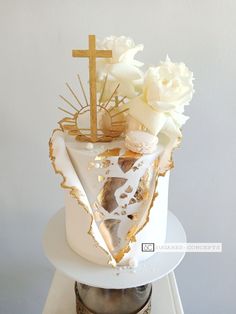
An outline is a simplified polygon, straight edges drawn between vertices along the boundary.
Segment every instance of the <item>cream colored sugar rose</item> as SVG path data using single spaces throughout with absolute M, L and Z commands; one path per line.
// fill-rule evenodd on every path
M 189 104 L 193 94 L 193 73 L 182 63 L 173 63 L 167 56 L 166 60 L 156 67 L 150 67 L 145 74 L 143 86 L 143 93 L 138 97 L 132 100 L 129 105 L 130 109 L 129 113 L 132 116 L 143 125 L 150 130 L 150 132 L 156 135 L 164 128 L 170 129 L 170 124 L 173 132 L 181 136 L 180 127 L 187 121 L 188 117 L 183 114 L 184 110 L 184 106 Z
M 184 63 L 172 63 L 167 55 L 166 61 L 162 62 L 159 66 L 149 68 L 145 76 L 144 85 L 144 97 L 146 98 L 146 102 L 152 106 L 155 110 L 162 111 L 175 110 L 183 112 L 183 106 L 188 104 L 192 98 L 193 92 L 193 73 L 188 69 Z
M 123 36 L 117 37 L 111 36 L 97 42 L 97 48 L 99 49 L 112 50 L 112 58 L 97 59 L 97 88 L 98 92 L 101 92 L 103 87 L 106 76 L 107 76 L 107 81 L 105 90 L 103 96 L 103 101 L 108 100 L 119 83 L 119 87 L 117 91 L 115 96 L 117 95 L 129 98 L 133 98 L 139 94 L 142 88 L 143 78 L 143 73 L 139 68 L 144 64 L 134 58 L 137 53 L 138 52 L 143 50 L 143 45 L 135 45 L 134 41 L 130 38 Z
M 157 67 L 150 67 L 146 73 L 144 78 L 143 91 L 140 95 L 129 102 L 129 115 L 152 134 L 158 136 L 159 142 L 163 147 L 163 153 L 161 157 L 159 165 L 161 174 L 166 172 L 171 167 L 171 155 L 173 150 L 179 143 L 182 136 L 181 128 L 188 118 L 188 117 L 183 114 L 185 105 L 189 104 L 193 94 L 193 75 L 183 63 L 172 63 L 168 58 Z

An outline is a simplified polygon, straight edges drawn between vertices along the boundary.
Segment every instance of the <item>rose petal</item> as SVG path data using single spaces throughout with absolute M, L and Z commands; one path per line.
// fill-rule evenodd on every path
M 134 59 L 134 58 L 137 53 L 138 52 L 143 50 L 144 46 L 141 44 L 133 48 L 128 50 L 121 55 L 119 59 L 120 62 L 128 63 L 132 63 L 134 65 L 139 67 L 143 65 L 143 63 L 139 61 L 135 60 Z
M 182 114 L 175 111 L 172 111 L 170 114 L 174 121 L 177 125 L 179 128 L 183 126 L 189 118 L 188 116 Z
M 125 81 L 132 80 L 137 80 L 143 77 L 143 72 L 136 67 L 132 65 L 124 63 L 118 63 L 110 65 L 109 70 L 110 73 L 115 77 L 120 80 L 127 80 Z
M 129 114 L 138 121 L 146 127 L 153 135 L 157 135 L 160 131 L 165 123 L 167 119 L 167 118 L 166 114 L 153 110 L 152 107 L 145 103 L 140 97 L 136 97 L 129 102 Z

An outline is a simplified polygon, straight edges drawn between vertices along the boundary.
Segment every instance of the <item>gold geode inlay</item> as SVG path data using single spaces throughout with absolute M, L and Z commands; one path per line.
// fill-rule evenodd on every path
M 118 189 L 126 183 L 127 179 L 123 178 L 115 177 L 108 177 L 101 190 L 97 198 L 99 203 L 106 211 L 110 213 L 115 210 L 118 206 L 117 199 L 116 201 L 115 193 L 117 190 Z
M 114 148 L 112 149 L 108 149 L 103 152 L 99 154 L 95 157 L 95 160 L 102 160 L 106 158 L 119 156 L 121 149 L 122 148 Z
M 128 243 L 114 255 L 113 255 L 111 251 L 109 253 L 102 247 L 99 244 L 95 238 L 92 231 L 92 224 L 94 220 L 94 216 L 90 213 L 88 208 L 81 198 L 81 193 L 76 187 L 70 186 L 66 184 L 67 179 L 61 170 L 57 169 L 55 162 L 56 157 L 54 156 L 52 138 L 56 131 L 62 132 L 63 130 L 58 129 L 53 131 L 53 134 L 49 142 L 49 148 L 50 156 L 52 163 L 54 169 L 56 173 L 60 174 L 62 176 L 63 180 L 61 184 L 62 188 L 69 189 L 72 197 L 76 198 L 78 205 L 82 206 L 83 209 L 90 215 L 91 219 L 90 228 L 89 226 L 88 234 L 91 235 L 96 244 L 108 257 L 108 263 L 115 267 L 112 260 L 112 256 L 118 264 L 120 262 L 126 253 L 130 251 L 130 242 L 136 241 L 136 237 L 137 233 L 141 231 L 145 227 L 149 220 L 150 212 L 153 206 L 155 200 L 158 194 L 157 191 L 158 176 L 160 175 L 164 176 L 169 169 L 173 167 L 173 161 L 171 157 L 170 161 L 169 166 L 165 173 L 158 173 L 158 166 L 159 162 L 158 158 L 154 163 L 154 177 L 155 175 L 154 182 L 154 192 L 149 207 L 145 213 L 146 218 L 144 223 L 140 226 L 138 226 L 137 215 L 132 218 L 132 214 L 127 214 L 127 218 L 136 222 L 136 225 L 132 226 L 130 230 L 128 231 L 127 235 L 127 239 Z M 117 154 L 119 157 L 120 149 L 112 152 L 112 154 Z M 127 155 L 134 157 L 134 155 L 128 153 Z M 113 204 L 114 198 L 112 202 L 114 207 L 116 205 L 114 202 Z M 105 203 L 107 202 L 106 198 L 104 198 Z M 124 205 L 126 209 L 128 205 Z M 107 157 L 102 157 L 101 160 L 105 158 Z M 133 199 L 136 203 L 136 199 L 132 198 Z M 111 154 L 109 151 L 108 155 Z
M 106 243 L 110 251 L 114 256 L 115 252 L 119 251 L 119 248 L 121 240 L 118 234 L 119 225 L 121 221 L 118 219 L 106 219 L 100 224 L 99 229 L 102 234 L 106 239 Z
M 158 177 L 158 163 L 159 163 L 158 159 L 156 159 L 153 166 L 154 168 L 154 179 L 153 177 L 154 183 L 154 187 L 153 191 L 154 191 L 149 207 L 146 211 L 146 218 L 144 223 L 140 226 L 137 225 L 139 225 L 138 223 L 131 228 L 128 232 L 127 234 L 127 238 L 128 244 L 117 253 L 114 257 L 117 263 L 118 263 L 123 259 L 124 255 L 130 251 L 130 242 L 135 242 L 136 240 L 136 235 L 145 227 L 149 220 L 150 212 L 153 206 L 155 200 L 158 195 L 157 191 Z M 133 197 L 132 199 L 136 202 L 136 201 Z

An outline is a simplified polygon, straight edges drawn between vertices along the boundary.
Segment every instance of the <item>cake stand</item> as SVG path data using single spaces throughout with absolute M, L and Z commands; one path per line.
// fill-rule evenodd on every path
M 88 261 L 76 254 L 69 246 L 66 240 L 65 229 L 65 214 L 63 208 L 56 213 L 51 219 L 46 227 L 43 238 L 43 245 L 45 254 L 57 270 L 57 273 L 63 273 L 65 277 L 69 277 L 72 282 L 76 281 L 91 286 L 97 286 L 108 289 L 123 289 L 135 287 L 158 281 L 164 282 L 163 277 L 167 278 L 171 286 L 176 285 L 173 271 L 181 262 L 185 254 L 184 252 L 158 252 L 145 261 L 141 262 L 135 270 L 109 267 L 95 264 Z M 174 214 L 168 211 L 168 219 L 166 243 L 186 243 L 186 234 L 181 224 Z M 178 294 L 177 285 L 173 295 Z M 176 298 L 179 300 L 179 307 L 182 309 L 180 298 Z M 152 312 L 155 313 L 155 311 L 152 307 Z

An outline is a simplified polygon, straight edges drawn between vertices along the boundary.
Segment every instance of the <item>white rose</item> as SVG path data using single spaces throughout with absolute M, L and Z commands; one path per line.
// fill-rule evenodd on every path
M 143 45 L 135 45 L 134 41 L 130 38 L 122 36 L 120 37 L 110 36 L 101 41 L 97 41 L 97 48 L 99 49 L 112 50 L 112 58 L 97 59 L 97 89 L 100 93 L 103 87 L 106 76 L 107 76 L 107 81 L 105 90 L 103 96 L 103 101 L 108 100 L 119 83 L 119 87 L 115 96 L 117 95 L 130 98 L 137 96 L 140 92 L 142 87 L 143 77 L 143 72 L 138 68 L 144 65 L 140 62 L 134 59 L 136 53 L 143 50 Z
M 158 67 L 151 67 L 145 75 L 144 84 L 144 95 L 148 104 L 150 104 L 155 109 L 159 111 L 168 111 L 173 109 L 178 111 L 183 112 L 183 106 L 188 104 L 192 98 L 193 92 L 193 73 L 188 69 L 184 63 L 172 63 L 167 55 L 166 61 L 162 62 Z
M 130 114 L 147 128 L 149 128 L 152 133 L 156 135 L 159 133 L 166 123 L 170 124 L 171 118 L 177 129 L 181 128 L 183 124 L 187 121 L 188 117 L 183 114 L 185 105 L 189 104 L 193 94 L 193 75 L 183 63 L 172 63 L 168 57 L 167 57 L 165 62 L 163 62 L 157 67 L 150 67 L 146 73 L 144 78 L 143 91 L 141 95 L 130 102 Z
M 160 163 L 160 167 L 162 171 L 168 168 L 170 163 L 170 158 L 173 148 L 177 146 L 182 136 L 180 128 L 187 121 L 188 117 L 183 114 L 185 105 L 189 104 L 193 94 L 193 75 L 183 63 L 172 63 L 167 56 L 166 62 L 162 62 L 160 66 L 149 68 L 144 77 L 143 93 L 129 102 L 129 115 L 147 129 L 151 133 L 158 136 L 162 143 L 164 147 L 164 152 Z

